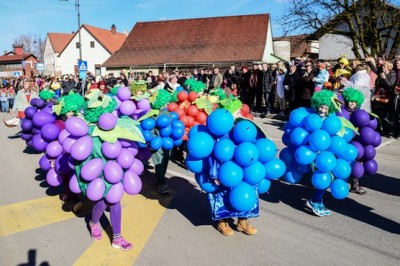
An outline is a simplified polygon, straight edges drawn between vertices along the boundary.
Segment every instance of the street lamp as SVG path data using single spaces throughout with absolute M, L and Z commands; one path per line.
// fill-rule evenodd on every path
M 80 26 L 81 28 L 80 19 L 80 11 L 79 9 L 80 5 L 79 0 L 75 0 L 75 7 L 77 11 L 78 23 L 78 30 L 79 46 L 79 60 L 82 61 L 82 52 L 81 37 Z M 59 0 L 62 1 L 70 1 L 68 0 Z

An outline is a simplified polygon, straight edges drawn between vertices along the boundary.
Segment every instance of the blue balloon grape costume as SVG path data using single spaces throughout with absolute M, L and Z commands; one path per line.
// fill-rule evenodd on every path
M 359 90 L 352 88 L 346 88 L 343 92 L 343 97 L 345 104 L 340 112 L 336 114 L 344 117 L 348 120 L 358 129 L 358 135 L 355 135 L 351 142 L 356 148 L 358 153 L 356 159 L 352 164 L 350 184 L 351 182 L 351 187 L 350 191 L 362 195 L 366 193 L 366 190 L 361 187 L 358 180 L 363 177 L 365 174 L 372 175 L 376 173 L 378 169 L 378 164 L 374 158 L 376 154 L 376 147 L 380 145 L 382 139 L 380 135 L 376 130 L 378 126 L 378 120 L 375 115 L 359 108 L 362 104 L 364 100 L 363 94 Z
M 188 144 L 188 156 L 186 160 L 187 168 L 195 174 L 195 178 L 202 190 L 207 192 L 210 205 L 212 219 L 220 222 L 227 218 L 239 217 L 239 222 L 244 219 L 259 216 L 259 208 L 258 195 L 267 192 L 270 186 L 271 180 L 280 178 L 285 173 L 285 165 L 280 159 L 274 158 L 277 150 L 276 145 L 261 132 L 254 123 L 249 120 L 240 118 L 235 120 L 233 116 L 228 110 L 221 108 L 212 112 L 207 119 L 207 126 L 197 125 L 190 130 Z
M 308 109 L 303 107 L 296 109 L 290 114 L 290 118 L 284 128 L 284 133 L 282 137 L 282 141 L 286 146 L 279 155 L 288 167 L 284 175 L 285 182 L 294 184 L 299 182 L 305 173 L 312 172 L 311 181 L 316 190 L 312 198 L 307 201 L 307 205 L 317 216 L 327 216 L 332 213 L 324 207 L 322 199 L 325 192 L 329 187 L 333 197 L 337 199 L 343 199 L 348 195 L 349 190 L 346 182 L 351 173 L 351 164 L 356 158 L 358 154 L 356 147 L 349 143 L 353 138 L 355 129 L 350 122 L 340 118 L 333 113 L 340 108 L 340 102 L 335 94 L 327 89 L 314 94 L 311 100 L 312 104 L 312 109 Z

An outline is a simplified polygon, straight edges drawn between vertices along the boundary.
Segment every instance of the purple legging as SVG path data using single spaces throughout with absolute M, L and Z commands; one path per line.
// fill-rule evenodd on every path
M 120 202 L 117 203 L 108 205 L 110 206 L 110 217 L 113 234 L 120 234 L 121 232 L 121 206 Z M 102 199 L 95 204 L 93 208 L 92 215 L 92 222 L 94 223 L 98 223 L 100 219 L 100 218 L 106 209 L 107 208 L 107 204 L 104 199 Z

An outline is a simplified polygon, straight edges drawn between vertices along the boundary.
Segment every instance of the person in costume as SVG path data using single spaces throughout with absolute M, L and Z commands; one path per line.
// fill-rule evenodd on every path
M 338 107 L 335 102 L 337 98 L 333 92 L 329 90 L 324 90 L 314 93 L 311 99 L 311 106 L 320 117 L 324 119 L 330 115 L 334 114 Z M 311 198 L 306 201 L 306 206 L 310 208 L 316 215 L 321 217 L 324 216 L 329 216 L 333 213 L 323 205 L 323 197 L 327 189 L 315 189 L 315 190 Z
M 37 94 L 34 90 L 34 84 L 29 82 L 30 81 L 24 81 L 22 89 L 18 91 L 17 95 L 15 96 L 14 103 L 12 110 L 13 113 L 17 112 L 17 116 L 16 118 L 6 122 L 14 125 L 18 125 L 20 119 L 25 118 L 25 114 L 24 112 L 26 108 L 30 106 L 30 101 L 34 98 L 39 98 Z
M 350 116 L 355 110 L 360 109 L 364 101 L 364 97 L 362 93 L 359 91 L 353 88 L 346 88 L 343 92 L 343 98 L 345 102 L 345 109 L 349 112 Z M 350 178 L 351 186 L 350 191 L 357 194 L 364 195 L 366 192 L 366 190 L 360 186 L 359 182 L 359 178 L 352 177 Z
M 345 78 L 348 80 L 352 75 L 352 69 L 349 65 L 349 62 L 347 58 L 343 55 L 339 58 L 337 66 L 336 66 L 332 77 L 334 84 L 333 83 L 333 88 L 336 92 L 342 86 L 341 82 L 341 78 Z
M 57 78 L 58 77 L 53 77 L 51 83 L 50 82 L 50 87 L 55 93 L 57 97 L 60 97 L 61 95 L 61 85 Z

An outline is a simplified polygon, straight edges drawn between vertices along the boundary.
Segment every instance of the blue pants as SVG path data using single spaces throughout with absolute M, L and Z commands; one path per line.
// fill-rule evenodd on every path
M 8 100 L 6 101 L 1 101 L 1 111 L 4 112 L 8 112 L 9 110 L 9 104 Z
M 318 189 L 316 189 L 312 197 L 311 201 L 317 203 L 321 203 L 323 199 L 323 195 L 325 194 L 326 190 L 327 189 L 322 190 Z

